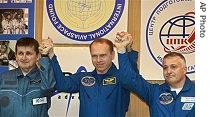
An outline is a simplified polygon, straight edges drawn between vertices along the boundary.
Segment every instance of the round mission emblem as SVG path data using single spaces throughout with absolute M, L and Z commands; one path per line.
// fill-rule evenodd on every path
M 78 41 L 89 41 L 102 37 L 111 31 L 116 25 L 120 19 L 124 10 L 125 0 L 46 0 L 46 5 L 48 16 L 52 24 L 56 29 L 58 31 L 63 35 L 71 39 Z

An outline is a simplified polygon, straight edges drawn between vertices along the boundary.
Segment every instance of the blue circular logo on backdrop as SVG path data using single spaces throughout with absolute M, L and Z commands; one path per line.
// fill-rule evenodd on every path
M 163 57 L 166 54 L 170 52 L 178 52 L 184 55 L 187 60 L 187 74 L 194 73 L 195 73 L 195 58 L 194 60 L 195 52 L 195 16 L 194 7 L 194 1 L 178 1 L 164 0 L 156 7 L 149 18 L 146 29 L 146 42 L 149 52 L 156 63 L 162 67 L 162 63 Z M 178 9 L 180 10 L 174 10 L 174 8 Z
M 71 39 L 78 41 L 91 41 L 97 38 L 103 37 L 104 36 L 112 30 L 116 25 L 120 19 L 124 10 L 125 0 L 115 0 L 111 1 L 101 0 L 90 0 L 86 1 L 82 0 L 47 0 L 46 3 L 47 12 L 50 20 L 52 24 L 56 29 L 58 31 L 63 35 Z

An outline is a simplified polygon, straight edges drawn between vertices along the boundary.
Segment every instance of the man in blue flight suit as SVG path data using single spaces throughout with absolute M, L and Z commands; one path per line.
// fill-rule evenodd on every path
M 17 41 L 15 49 L 16 59 L 17 63 L 19 67 L 17 68 L 0 74 L 0 117 L 49 117 L 48 112 L 49 107 L 50 109 L 51 101 L 51 96 L 54 91 L 55 82 L 53 70 L 50 64 L 49 57 L 44 56 L 40 59 L 39 47 L 39 43 L 34 38 L 26 37 L 22 37 Z M 44 49 L 42 49 L 42 53 L 46 55 Z M 39 66 L 36 64 L 39 60 Z
M 115 45 L 116 45 L 118 53 L 118 57 L 119 67 L 120 73 L 124 75 L 124 79 L 122 82 L 126 87 L 127 88 L 135 93 L 143 100 L 148 104 L 150 112 L 150 116 L 153 117 L 195 117 L 195 83 L 192 82 L 186 75 L 187 69 L 186 65 L 186 61 L 183 55 L 179 53 L 175 52 L 172 52 L 167 54 L 163 57 L 163 61 L 162 65 L 163 69 L 163 75 L 165 79 L 165 83 L 161 84 L 162 85 L 148 83 L 140 74 L 136 73 L 136 71 L 132 69 L 132 66 L 129 61 L 129 56 L 127 52 L 126 51 L 126 45 L 129 43 L 125 44 L 122 44 L 123 42 L 117 40 Z
M 89 46 L 92 62 L 95 68 L 95 70 L 91 72 L 84 72 L 78 73 L 68 76 L 64 76 L 61 70 L 59 63 L 58 63 L 56 55 L 54 55 L 53 49 L 49 50 L 49 54 L 53 68 L 55 73 L 56 83 L 56 89 L 60 92 L 77 93 L 78 91 L 79 95 L 80 104 L 79 115 L 81 117 L 125 117 L 128 110 L 130 96 L 130 92 L 124 88 L 121 82 L 124 79 L 113 62 L 112 62 L 115 56 L 114 48 L 114 44 L 108 39 L 101 38 L 93 41 Z M 119 32 L 116 37 L 121 39 L 126 38 L 129 40 L 129 45 L 126 47 L 128 51 L 130 51 L 132 43 L 132 38 L 130 34 L 126 32 Z M 129 60 L 135 69 L 137 70 L 137 64 L 138 53 L 134 51 L 128 52 L 130 56 Z M 48 46 L 53 45 L 52 39 L 49 38 L 43 42 Z

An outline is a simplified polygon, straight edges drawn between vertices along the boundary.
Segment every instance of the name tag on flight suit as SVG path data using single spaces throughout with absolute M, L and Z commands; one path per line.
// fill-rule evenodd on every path
M 36 105 L 43 104 L 47 103 L 47 97 L 43 97 L 41 98 L 37 98 L 33 99 L 33 105 Z

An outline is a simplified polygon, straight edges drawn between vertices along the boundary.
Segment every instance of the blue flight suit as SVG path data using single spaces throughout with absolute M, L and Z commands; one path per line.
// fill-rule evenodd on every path
M 49 117 L 48 112 L 49 107 L 50 109 L 51 101 L 51 97 L 54 91 L 55 81 L 53 70 L 50 64 L 49 57 L 39 58 L 40 69 L 36 66 L 25 76 L 23 75 L 21 70 L 18 68 L 0 74 L 0 117 Z
M 148 83 L 143 77 L 134 71 L 133 71 L 131 67 L 132 67 L 128 61 L 128 55 L 129 54 L 126 53 L 122 54 L 118 54 L 119 68 L 121 73 L 124 74 L 124 79 L 122 83 L 131 91 L 135 93 L 143 100 L 148 104 L 150 112 L 150 116 L 153 117 L 195 117 L 195 83 L 193 83 L 186 75 L 186 80 L 184 85 L 181 91 L 177 95 L 175 91 L 171 91 L 169 85 L 166 83 L 160 84 L 162 85 Z
M 78 73 L 68 76 L 64 76 L 62 72 L 59 64 L 57 60 L 57 56 L 55 54 L 51 60 L 52 65 L 55 73 L 56 83 L 56 89 L 60 92 L 75 93 L 79 93 L 80 107 L 79 112 L 79 116 L 82 117 L 125 117 L 126 113 L 128 110 L 129 103 L 130 99 L 130 92 L 126 89 L 125 89 L 120 81 L 124 79 L 116 67 L 113 62 L 111 67 L 106 74 L 97 74 L 95 70 L 91 72 L 82 72 Z M 138 52 L 134 51 L 133 52 L 129 52 L 131 57 L 129 61 L 131 62 L 134 68 L 134 69 L 138 70 L 137 67 Z

